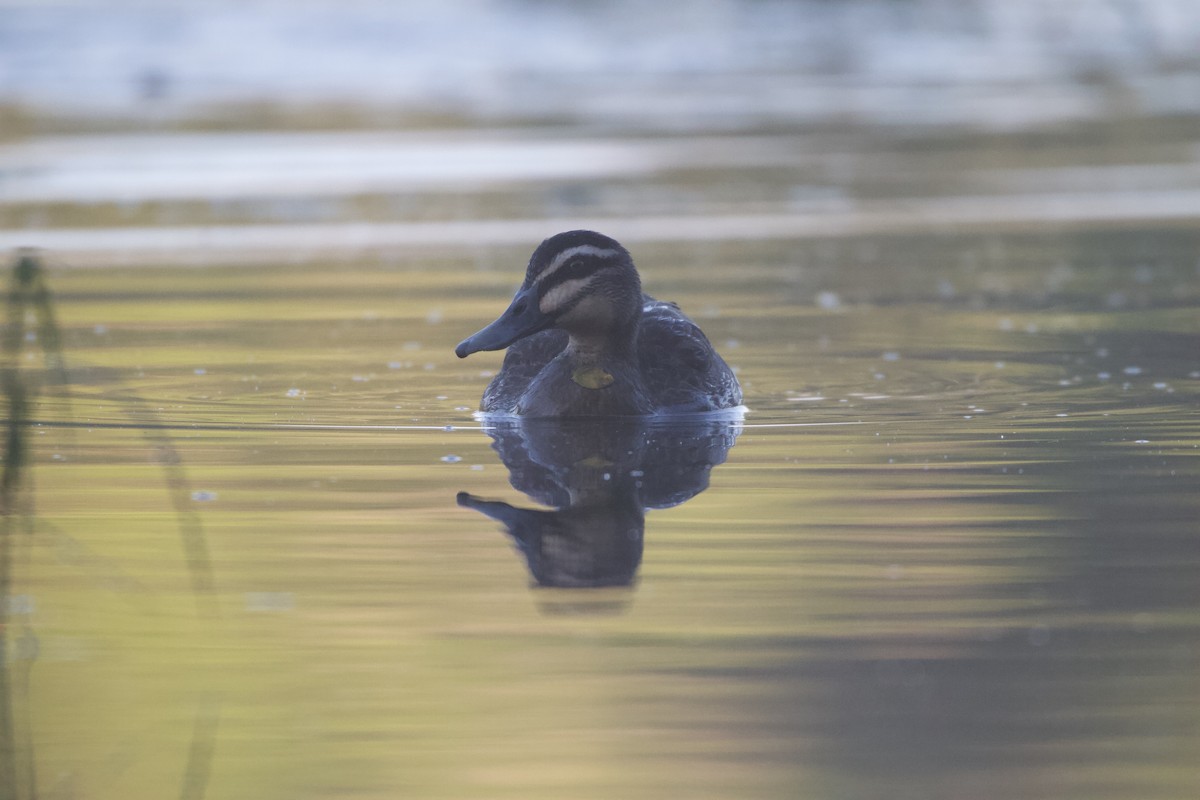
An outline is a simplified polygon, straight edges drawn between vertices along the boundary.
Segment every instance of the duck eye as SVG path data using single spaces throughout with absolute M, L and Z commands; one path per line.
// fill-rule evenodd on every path
M 523 314 L 526 309 L 526 301 L 523 299 L 513 305 L 510 312 L 514 315 L 519 315 Z
M 580 269 L 583 267 L 584 263 L 581 259 L 576 259 L 571 262 L 569 266 L 570 269 Z

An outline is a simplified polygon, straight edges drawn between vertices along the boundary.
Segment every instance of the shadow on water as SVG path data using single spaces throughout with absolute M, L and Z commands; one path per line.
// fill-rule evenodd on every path
M 684 502 L 708 488 L 710 469 L 724 462 L 741 429 L 740 421 L 704 418 L 692 421 L 665 423 L 624 419 L 596 422 L 536 420 L 505 420 L 487 430 L 515 488 L 551 510 L 515 507 L 507 502 L 486 500 L 461 491 L 457 504 L 478 511 L 502 523 L 523 556 L 537 587 L 575 590 L 632 587 L 642 558 L 646 509 L 665 509 Z M 629 595 L 586 596 L 578 592 L 542 604 L 547 612 L 618 611 L 624 608 Z
M 0 478 L 0 734 L 0 798 L 32 798 L 38 795 L 30 693 L 31 674 L 40 648 L 31 621 L 31 600 L 14 593 L 14 565 L 18 557 L 28 557 L 31 539 L 37 527 L 28 434 L 34 423 L 32 412 L 44 383 L 60 386 L 64 393 L 69 383 L 53 301 L 39 257 L 31 250 L 21 250 L 13 267 L 6 305 L 6 324 L 2 338 L 0 378 L 6 409 L 3 462 Z M 143 436 L 154 448 L 175 512 L 199 614 L 213 616 L 217 611 L 205 536 L 197 514 L 192 510 L 189 483 L 178 453 L 167 435 L 153 423 L 144 428 Z M 201 798 L 205 795 L 216 737 L 216 704 L 207 700 L 198 709 L 181 789 L 183 798 Z M 44 372 L 22 368 L 23 352 L 28 342 L 41 344 Z M 55 538 L 65 539 L 75 553 L 87 550 L 64 531 L 50 529 Z M 140 420 L 153 415 L 142 403 L 133 402 L 129 412 Z M 18 632 L 13 622 L 20 610 L 23 621 Z

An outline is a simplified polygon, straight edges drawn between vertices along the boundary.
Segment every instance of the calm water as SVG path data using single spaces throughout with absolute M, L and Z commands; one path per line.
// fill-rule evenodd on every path
M 1197 180 L 1197 141 L 1108 128 L 1098 140 L 891 139 L 771 134 L 755 140 L 603 137 L 598 173 L 527 172 L 519 158 L 478 185 L 432 163 L 419 185 L 358 186 L 358 166 L 331 166 L 337 189 L 314 196 L 303 174 L 293 197 L 265 199 L 251 187 L 230 201 L 112 181 L 126 163 L 173 170 L 170 153 L 199 147 L 217 173 L 254 141 L 168 138 L 155 167 L 145 146 L 116 146 L 114 162 L 20 178 L 3 206 L 5 243 L 45 246 L 47 306 L 29 292 L 11 317 L 28 332 L 9 341 L 3 755 L 10 797 L 1193 798 L 1200 792 L 1200 233 L 1187 209 Z M 456 360 L 452 349 L 503 308 L 536 241 L 575 220 L 598 225 L 631 246 L 650 293 L 680 302 L 741 374 L 748 410 L 742 419 L 662 425 L 484 427 L 471 413 L 500 356 Z M 300 163 L 324 153 L 320 141 L 297 144 Z M 506 135 L 544 145 L 545 131 Z

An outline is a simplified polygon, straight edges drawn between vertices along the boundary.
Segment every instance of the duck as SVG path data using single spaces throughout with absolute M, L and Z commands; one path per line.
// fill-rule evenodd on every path
M 500 369 L 483 392 L 479 410 L 487 414 L 536 418 L 565 418 L 619 416 L 653 416 L 716 411 L 741 407 L 742 391 L 736 376 L 699 328 L 675 303 L 658 300 L 644 293 L 630 252 L 614 239 L 592 230 L 571 230 L 547 238 L 532 253 L 524 279 L 506 310 L 493 322 L 459 343 L 454 351 L 460 359 L 481 351 L 507 350 Z

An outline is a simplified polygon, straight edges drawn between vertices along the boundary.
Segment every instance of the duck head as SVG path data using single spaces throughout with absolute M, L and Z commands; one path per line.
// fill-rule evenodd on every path
M 476 352 L 504 349 L 520 339 L 550 328 L 558 328 L 568 332 L 572 347 L 615 350 L 632 350 L 642 306 L 642 292 L 638 275 L 629 252 L 612 238 L 586 229 L 559 233 L 545 240 L 532 254 L 524 280 L 506 311 L 488 326 L 464 340 L 455 349 L 460 359 Z

